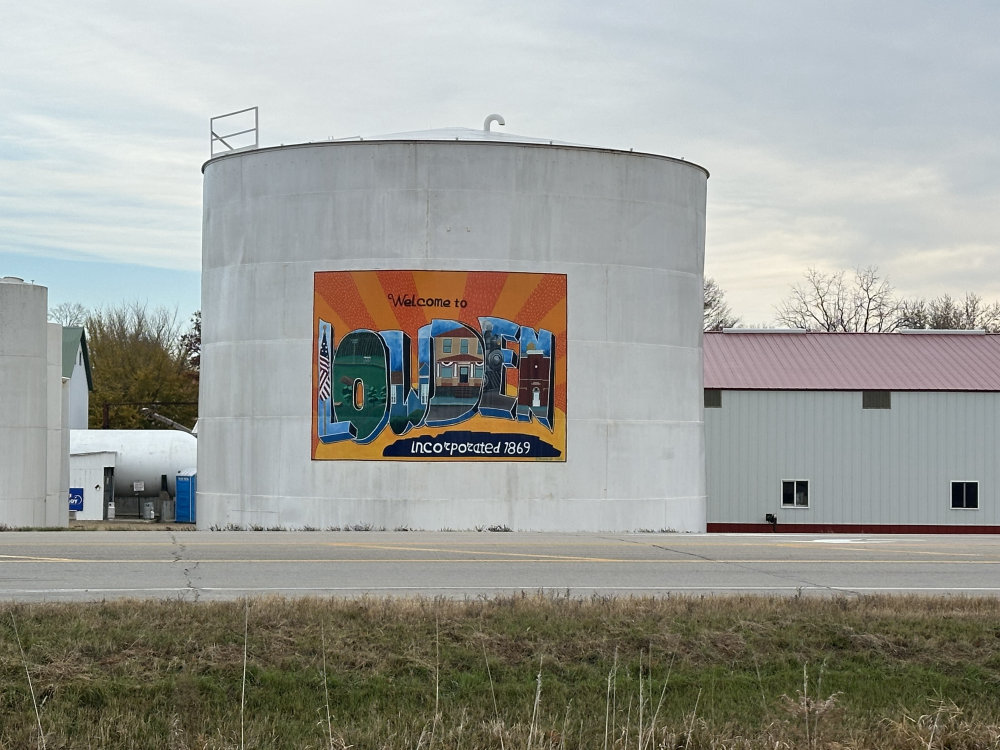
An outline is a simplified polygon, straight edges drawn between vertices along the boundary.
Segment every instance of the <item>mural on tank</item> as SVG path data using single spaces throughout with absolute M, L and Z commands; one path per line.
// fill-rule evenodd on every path
M 392 460 L 565 461 L 566 429 L 566 343 L 567 299 L 565 274 L 387 270 L 316 272 L 314 280 L 312 459 Z

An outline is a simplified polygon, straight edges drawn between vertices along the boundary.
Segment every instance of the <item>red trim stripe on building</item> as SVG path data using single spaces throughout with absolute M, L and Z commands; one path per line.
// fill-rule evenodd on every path
M 787 534 L 804 533 L 810 534 L 823 533 L 866 534 L 1000 534 L 1000 526 L 992 525 L 973 526 L 966 525 L 924 524 L 797 524 L 780 523 L 773 525 L 766 523 L 707 523 L 707 533 L 783 533 Z

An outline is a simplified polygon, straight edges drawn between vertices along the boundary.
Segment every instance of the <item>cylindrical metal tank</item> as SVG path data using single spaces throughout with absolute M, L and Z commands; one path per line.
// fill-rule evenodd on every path
M 47 346 L 47 289 L 13 277 L 5 277 L 0 280 L 0 523 L 15 527 L 46 525 L 45 504 L 47 488 L 47 431 L 48 427 Z
M 168 491 L 172 497 L 176 494 L 175 479 L 179 471 L 194 468 L 197 464 L 197 437 L 177 430 L 70 430 L 70 455 L 104 452 L 113 452 L 117 454 L 115 464 L 115 496 L 157 497 L 161 490 L 161 476 L 167 475 Z M 133 488 L 136 481 L 143 482 L 143 489 L 137 493 Z
M 695 164 L 662 156 L 559 144 L 480 131 L 456 130 L 245 151 L 213 158 L 204 166 L 204 196 L 198 525 L 341 528 L 359 524 L 383 528 L 562 530 L 705 530 L 705 497 L 701 354 L 702 293 L 707 172 Z M 484 360 L 475 353 L 492 331 L 469 319 L 449 333 L 429 322 L 458 314 L 416 307 L 458 305 L 462 294 L 429 296 L 418 287 L 428 275 L 452 272 L 538 275 L 561 295 L 565 316 L 553 331 L 565 396 L 554 412 L 565 444 L 539 461 L 505 460 L 530 441 L 510 445 L 469 430 L 459 442 L 441 442 L 441 435 L 456 435 L 445 417 L 423 423 L 425 440 L 406 444 L 406 432 L 378 457 L 361 444 L 389 429 L 376 418 L 353 437 L 338 415 L 351 408 L 360 416 L 371 398 L 388 403 L 407 376 L 423 404 L 448 390 L 464 399 Z M 369 397 L 361 378 L 337 369 L 349 339 L 355 359 L 381 357 L 401 339 L 380 322 L 394 317 L 415 348 L 426 346 L 419 330 L 431 331 L 426 351 L 455 378 L 429 381 L 424 353 L 409 375 L 385 378 L 381 392 Z M 522 425 L 532 425 L 549 395 L 547 379 L 534 384 L 523 365 L 546 353 L 532 345 L 520 348 L 519 390 L 506 390 Z M 350 324 L 332 311 L 353 299 L 371 322 Z M 436 337 L 472 340 L 472 351 L 437 349 Z M 546 328 L 550 324 L 532 311 L 552 301 L 526 298 L 520 311 Z M 330 272 L 355 272 L 352 286 L 337 276 L 323 293 L 319 279 Z M 329 440 L 356 443 L 334 460 L 326 460 Z M 377 286 L 387 274 L 413 293 Z M 483 454 L 440 461 L 455 449 Z

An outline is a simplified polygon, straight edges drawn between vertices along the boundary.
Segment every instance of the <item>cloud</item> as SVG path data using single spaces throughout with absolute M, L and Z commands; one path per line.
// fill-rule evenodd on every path
M 946 5 L 926 0 L 821 3 L 624 0 L 620 3 L 439 0 L 428 3 L 382 0 L 365 5 L 312 0 L 138 4 L 115 0 L 38 0 L 5 8 L 0 73 L 0 252 L 128 262 L 191 269 L 200 265 L 201 164 L 209 157 L 209 117 L 249 106 L 260 106 L 261 144 L 272 145 L 449 126 L 478 127 L 490 111 L 504 114 L 508 132 L 687 158 L 710 169 L 706 262 L 738 314 L 760 322 L 810 266 L 833 270 L 877 263 L 906 294 L 936 295 L 935 284 L 1000 299 L 990 268 L 999 267 L 1000 144 L 994 132 L 1000 117 L 1000 50 L 995 43 L 1000 7 L 982 0 Z

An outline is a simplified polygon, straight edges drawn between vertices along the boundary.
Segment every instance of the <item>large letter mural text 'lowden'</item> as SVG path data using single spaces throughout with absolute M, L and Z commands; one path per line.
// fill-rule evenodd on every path
M 561 274 L 437 271 L 350 271 L 316 273 L 314 282 L 313 459 L 416 460 L 565 460 L 566 425 L 566 276 Z

